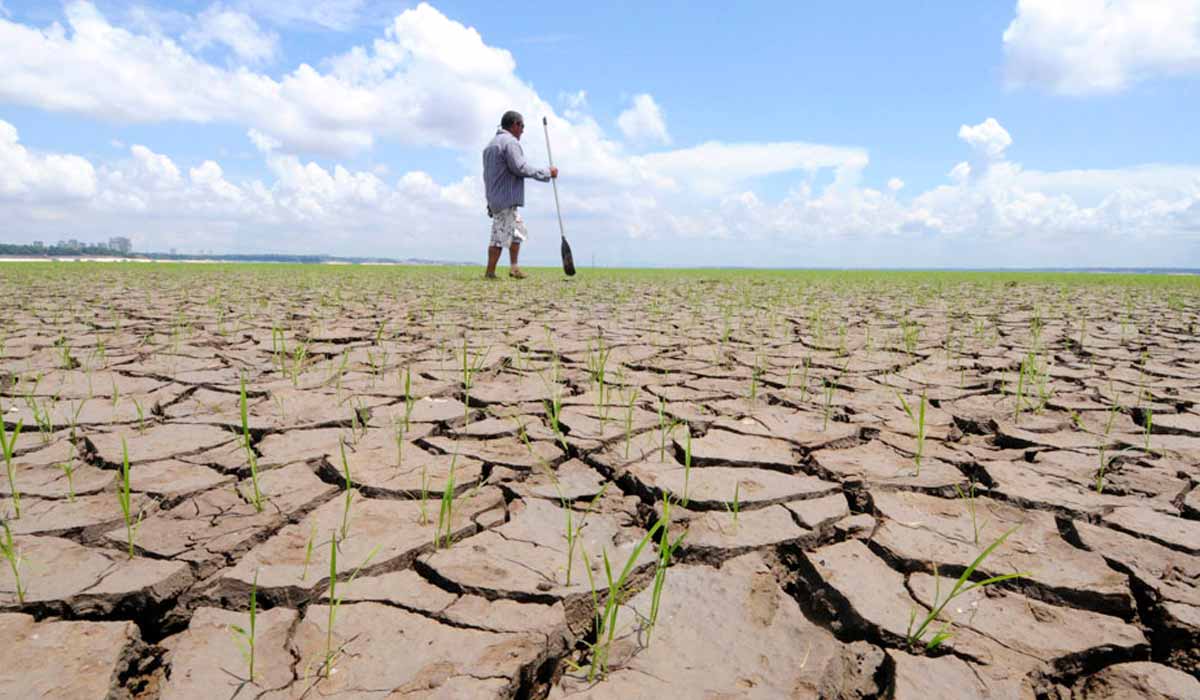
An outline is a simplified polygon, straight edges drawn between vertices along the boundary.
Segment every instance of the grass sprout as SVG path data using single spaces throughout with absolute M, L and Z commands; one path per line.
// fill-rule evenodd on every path
M 449 472 L 443 490 L 437 525 L 434 538 L 434 546 L 437 550 L 440 539 L 442 548 L 450 548 L 453 531 L 452 521 L 456 486 L 456 472 L 457 450 L 452 458 Z
M 8 562 L 13 574 L 17 598 L 20 605 L 24 605 L 26 589 L 22 587 L 20 576 L 20 565 L 23 560 L 14 542 L 7 520 L 2 520 L 0 524 L 4 531 L 4 536 L 0 540 L 0 555 Z
M 328 594 L 329 606 L 325 659 L 323 665 L 323 675 L 328 678 L 333 670 L 333 664 L 340 650 L 333 647 L 333 635 L 338 611 L 342 602 L 342 596 L 337 595 L 337 551 L 339 543 L 335 532 L 331 532 L 330 544 L 330 578 Z M 380 547 L 376 546 L 346 580 L 344 585 L 349 585 L 368 564 L 379 551 Z
M 240 383 L 239 406 L 243 437 L 243 447 L 246 453 L 250 471 L 253 491 L 252 502 L 257 512 L 263 512 L 263 495 L 260 489 L 257 459 L 252 446 L 251 435 L 249 428 L 247 399 L 245 379 L 243 376 Z
M 258 572 L 256 569 L 250 594 L 249 621 L 248 630 L 236 625 L 230 625 L 230 630 L 241 647 L 242 654 L 248 665 L 248 675 L 250 683 L 255 681 L 255 655 L 257 608 L 257 584 Z
M 923 389 L 918 409 L 916 412 L 897 390 L 896 395 L 900 402 L 903 410 L 913 424 L 916 432 L 916 449 L 914 455 L 915 474 L 919 476 L 926 438 L 926 393 Z
M 342 539 L 346 539 L 348 535 L 352 502 L 354 493 L 352 487 L 352 480 L 349 466 L 345 451 L 344 440 L 339 437 L 339 443 L 340 453 L 343 469 L 345 498 L 341 528 L 341 533 Z
M 942 611 L 953 599 L 974 589 L 1028 576 L 1029 572 L 1020 572 L 996 575 L 982 580 L 968 583 L 970 577 L 982 562 L 1012 534 L 1020 527 L 1016 526 L 1007 531 L 981 552 L 959 577 L 945 599 L 941 599 L 940 584 L 936 566 L 934 568 L 935 594 L 933 607 L 915 628 L 917 611 L 911 611 L 906 641 L 912 646 L 920 644 L 932 625 L 939 617 Z M 927 651 L 935 649 L 950 636 L 949 623 L 944 623 L 924 645 Z
M 671 503 L 669 498 L 662 500 L 662 510 L 661 521 L 667 523 L 661 530 L 655 569 L 655 574 L 652 587 L 651 606 L 646 633 L 646 643 L 648 647 L 656 624 L 667 571 L 675 552 L 688 533 L 686 529 L 672 541 L 669 532 Z
M 3 453 L 13 506 L 17 520 L 21 517 L 20 492 L 16 483 L 16 473 L 13 458 L 16 442 L 22 430 L 23 422 L 19 420 L 10 434 L 0 419 L 0 449 Z
M 967 490 L 963 490 L 957 485 L 954 486 L 955 490 L 964 503 L 972 524 L 973 532 L 973 540 L 975 545 L 979 545 L 979 534 L 982 529 L 986 527 L 987 521 L 982 524 L 978 523 L 975 497 L 976 493 L 976 483 L 972 481 Z
M 725 504 L 725 508 L 732 518 L 733 525 L 735 528 L 738 526 L 740 510 L 740 480 L 735 482 L 735 488 L 733 498 L 731 502 Z
M 127 530 L 128 556 L 131 561 L 134 557 L 136 536 L 144 514 L 139 510 L 135 519 L 132 509 L 132 502 L 130 482 L 130 466 L 126 440 L 122 438 L 123 461 L 122 465 L 121 480 L 118 491 L 118 498 L 124 522 Z

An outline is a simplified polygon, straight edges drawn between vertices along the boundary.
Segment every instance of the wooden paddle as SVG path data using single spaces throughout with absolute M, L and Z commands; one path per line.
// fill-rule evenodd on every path
M 560 229 L 561 243 L 561 254 L 564 273 L 568 276 L 575 276 L 575 268 L 571 249 L 565 237 L 565 231 L 563 223 L 557 190 L 556 179 L 552 178 L 552 182 L 556 207 Z M 543 117 L 543 122 L 545 133 L 548 159 L 550 167 L 554 168 L 551 150 L 548 129 L 548 121 L 546 117 Z

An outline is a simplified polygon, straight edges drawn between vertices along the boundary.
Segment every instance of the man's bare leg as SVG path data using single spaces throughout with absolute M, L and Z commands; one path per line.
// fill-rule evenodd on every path
M 509 250 L 510 264 L 510 276 L 521 278 L 525 277 L 525 274 L 519 269 L 518 262 L 520 247 L 520 243 L 514 241 L 511 245 Z
M 485 278 L 495 278 L 495 271 L 502 252 L 502 248 L 498 246 L 489 246 L 488 251 L 488 257 L 487 268 L 485 274 Z

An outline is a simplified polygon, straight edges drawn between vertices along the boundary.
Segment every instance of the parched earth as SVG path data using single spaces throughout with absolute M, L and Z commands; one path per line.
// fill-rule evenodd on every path
M 573 281 L 542 270 L 526 281 L 483 282 L 472 269 L 96 265 L 0 266 L 0 411 L 13 454 L 1 479 L 0 698 L 777 698 L 1200 698 L 1200 288 L 1195 279 L 1025 275 L 584 271 Z

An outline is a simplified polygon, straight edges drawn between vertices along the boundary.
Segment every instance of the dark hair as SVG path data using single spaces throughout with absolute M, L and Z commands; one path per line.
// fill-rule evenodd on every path
M 500 125 L 504 129 L 510 129 L 515 123 L 523 123 L 523 118 L 521 114 L 515 111 L 510 110 L 503 114 Z

